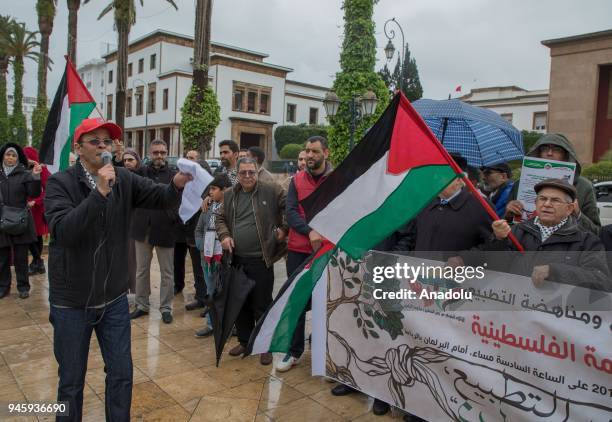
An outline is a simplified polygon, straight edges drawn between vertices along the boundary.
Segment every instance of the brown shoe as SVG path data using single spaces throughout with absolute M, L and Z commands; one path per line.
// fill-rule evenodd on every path
M 230 356 L 238 356 L 243 355 L 246 350 L 246 349 L 243 345 L 239 344 L 230 350 L 229 353 Z
M 273 355 L 270 353 L 264 353 L 260 355 L 260 364 L 266 366 L 271 364 L 273 360 Z

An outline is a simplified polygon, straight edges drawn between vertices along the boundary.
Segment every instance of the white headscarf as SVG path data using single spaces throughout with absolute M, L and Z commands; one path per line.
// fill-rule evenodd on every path
M 11 173 L 16 167 L 19 163 L 19 159 L 17 159 L 17 161 L 15 165 L 11 166 L 7 166 L 4 162 L 4 156 L 2 158 L 2 163 L 4 172 L 6 176 L 10 175 Z M 14 152 L 17 157 L 19 157 L 19 155 L 17 151 L 14 147 L 8 147 L 3 154 L 6 155 L 6 153 L 11 151 Z

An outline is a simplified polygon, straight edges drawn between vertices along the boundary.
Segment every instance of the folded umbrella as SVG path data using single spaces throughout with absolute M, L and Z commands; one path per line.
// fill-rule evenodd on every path
M 215 347 L 216 353 L 216 365 L 218 368 L 223 351 L 225 345 L 231 334 L 237 318 L 249 294 L 255 285 L 255 281 L 247 277 L 242 266 L 232 266 L 230 257 L 225 256 L 220 266 L 217 274 L 216 287 L 210 307 L 214 332 Z

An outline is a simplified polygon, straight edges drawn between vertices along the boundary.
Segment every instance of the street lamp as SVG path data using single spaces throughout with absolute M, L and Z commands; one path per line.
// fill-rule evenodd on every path
M 351 114 L 351 120 L 349 144 L 349 151 L 353 149 L 354 143 L 354 136 L 358 120 L 373 115 L 377 104 L 377 98 L 375 94 L 372 90 L 368 90 L 363 96 L 353 96 L 348 102 L 349 110 Z M 337 114 L 339 107 L 343 102 L 337 95 L 335 92 L 331 91 L 326 94 L 323 104 L 325 110 L 328 118 L 332 118 Z
M 402 56 L 405 51 L 405 43 L 404 34 L 403 30 L 395 18 L 395 16 L 385 22 L 384 27 L 384 31 L 385 35 L 388 39 L 388 42 L 384 50 L 386 57 L 388 61 L 392 59 L 394 55 L 395 49 L 392 40 L 396 34 L 393 28 L 388 28 L 388 24 L 393 23 L 399 28 L 402 39 L 401 49 L 398 53 L 399 57 L 399 70 L 400 68 L 399 81 L 398 80 L 400 92 L 402 89 L 402 75 L 403 65 Z
M 148 142 L 147 143 L 148 133 L 148 105 L 146 99 L 146 88 L 147 86 L 145 82 L 137 78 L 132 81 L 133 90 L 136 91 L 136 87 L 135 83 L 138 82 L 142 83 L 143 89 L 143 105 L 145 113 L 145 125 L 143 141 L 144 142 L 143 149 L 144 155 L 146 155 Z

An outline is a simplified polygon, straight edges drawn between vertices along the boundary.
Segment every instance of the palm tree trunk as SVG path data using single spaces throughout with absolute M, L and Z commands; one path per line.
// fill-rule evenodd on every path
M 24 68 L 23 57 L 18 56 L 13 58 L 14 86 L 14 92 L 13 96 L 14 100 L 13 105 L 13 112 L 11 124 L 12 128 L 17 129 L 17 132 L 14 136 L 15 142 L 23 146 L 27 144 L 27 128 L 24 114 L 23 113 L 23 84 Z
M 118 33 L 118 44 L 117 73 L 115 107 L 115 121 L 123 130 L 125 119 L 125 105 L 127 78 L 128 44 L 131 23 L 117 18 L 115 21 Z M 143 106 L 147 107 L 147 103 Z
M 197 0 L 196 7 L 195 35 L 194 42 L 194 60 L 193 85 L 199 88 L 203 89 L 207 87 L 208 81 L 210 31 L 210 20 L 212 8 L 211 0 Z
M 1 139 L 8 139 L 9 135 L 8 131 L 9 127 L 8 113 L 7 100 L 7 83 L 6 79 L 7 75 L 9 60 L 8 56 L 1 56 L 0 59 L 0 135 Z
M 68 26 L 68 45 L 67 54 L 69 58 L 76 67 L 77 64 L 76 60 L 77 58 L 77 21 L 78 11 L 80 6 L 81 0 L 67 0 L 68 7 L 69 11 Z

